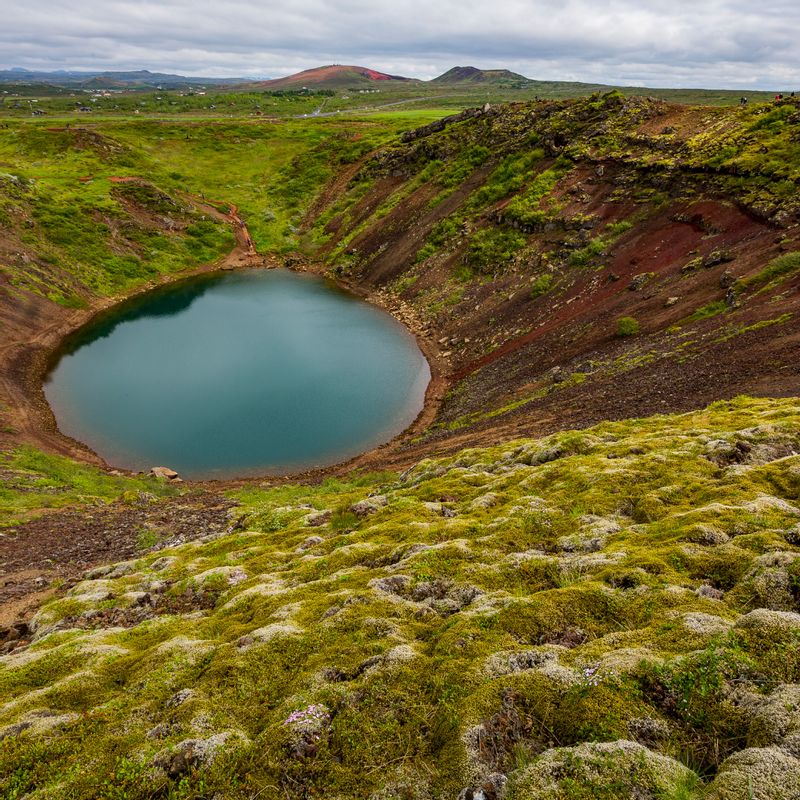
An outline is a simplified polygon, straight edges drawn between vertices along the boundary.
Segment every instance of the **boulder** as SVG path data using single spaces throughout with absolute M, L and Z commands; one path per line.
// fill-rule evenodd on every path
M 748 691 L 734 697 L 734 702 L 745 711 L 750 723 L 747 742 L 764 746 L 783 745 L 784 740 L 791 735 L 800 733 L 800 684 L 783 684 L 774 689 L 770 694 L 766 695 Z
M 570 788 L 581 784 L 591 786 L 599 797 L 635 798 L 639 800 L 657 800 L 669 796 L 677 796 L 678 790 L 694 781 L 693 773 L 678 761 L 655 752 L 633 741 L 621 740 L 607 743 L 586 743 L 573 747 L 558 748 L 546 751 L 530 765 L 511 774 L 504 800 L 550 800 L 557 797 L 565 797 Z
M 494 506 L 498 503 L 498 499 L 497 495 L 491 492 L 488 492 L 474 499 L 470 504 L 470 510 L 474 511 L 488 509 Z
M 296 552 L 301 553 L 314 547 L 324 542 L 323 538 L 319 536 L 309 536 L 296 548 Z
M 797 800 L 800 796 L 800 761 L 784 751 L 774 747 L 767 748 L 749 748 L 736 753 L 723 762 L 717 776 L 709 788 L 706 800 Z
M 333 513 L 331 509 L 311 513 L 306 517 L 305 522 L 306 526 L 313 527 L 319 527 L 327 523 L 331 520 Z
M 178 778 L 196 768 L 209 765 L 216 758 L 220 751 L 232 741 L 243 743 L 247 741 L 246 737 L 239 731 L 225 731 L 213 735 L 205 739 L 186 739 L 175 746 L 161 751 L 154 758 L 152 764 L 173 779 Z
M 369 497 L 357 502 L 350 506 L 350 511 L 359 517 L 365 517 L 376 513 L 380 510 L 388 505 L 388 499 L 383 495 L 378 495 L 373 497 Z
M 181 479 L 178 473 L 170 468 L 162 466 L 158 466 L 150 468 L 150 475 L 169 482 L 180 482 Z
M 759 608 L 740 617 L 735 624 L 735 629 L 744 630 L 751 630 L 761 633 L 786 633 L 800 629 L 800 614 L 784 611 Z

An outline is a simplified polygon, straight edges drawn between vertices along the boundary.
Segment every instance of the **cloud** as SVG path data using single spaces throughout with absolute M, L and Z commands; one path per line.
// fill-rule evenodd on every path
M 771 0 L 756 4 L 742 0 L 609 0 L 599 3 L 586 0 L 392 0 L 294 0 L 290 3 L 204 0 L 78 0 L 37 0 L 4 9 L 0 40 L 1 66 L 37 69 L 147 69 L 210 76 L 277 76 L 326 63 L 357 63 L 413 77 L 429 78 L 456 64 L 511 68 L 533 78 L 575 80 L 660 86 L 690 86 L 787 88 L 799 73 L 800 53 L 793 42 L 800 27 L 800 12 L 794 2 Z

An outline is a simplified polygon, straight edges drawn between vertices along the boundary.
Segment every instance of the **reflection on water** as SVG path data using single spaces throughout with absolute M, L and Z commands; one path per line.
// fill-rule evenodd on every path
M 140 470 L 162 463 L 190 477 L 214 477 L 291 471 L 335 463 L 383 443 L 409 425 L 421 408 L 431 372 L 410 333 L 390 316 L 338 290 L 321 279 L 280 270 L 255 271 L 203 277 L 145 295 L 124 304 L 70 340 L 44 388 L 62 431 L 90 445 L 111 464 Z
M 125 322 L 143 319 L 148 317 L 171 316 L 188 308 L 224 277 L 216 274 L 195 277 L 189 280 L 158 288 L 152 292 L 134 297 L 119 304 L 109 311 L 98 315 L 90 327 L 78 331 L 66 338 L 62 345 L 59 356 L 72 353 L 91 341 L 109 336 L 117 326 Z

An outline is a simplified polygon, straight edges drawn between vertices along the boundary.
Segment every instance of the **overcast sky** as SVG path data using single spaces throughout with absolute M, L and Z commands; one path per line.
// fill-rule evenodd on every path
M 800 87 L 800 4 L 795 0 L 594 0 L 274 0 L 3 0 L 0 9 L 0 67 L 38 69 L 140 69 L 196 75 L 277 77 L 327 63 L 356 64 L 410 77 L 431 78 L 456 64 L 487 68 L 507 67 L 537 80 L 573 80 L 636 85 L 784 89 Z

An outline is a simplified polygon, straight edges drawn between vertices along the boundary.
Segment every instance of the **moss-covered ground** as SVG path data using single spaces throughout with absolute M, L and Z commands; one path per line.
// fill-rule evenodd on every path
M 402 474 L 354 475 L 313 485 L 253 485 L 231 492 L 237 503 L 228 532 L 97 570 L 37 612 L 34 643 L 0 658 L 0 796 L 7 798 L 405 798 L 506 797 L 510 800 L 601 798 L 760 800 L 798 797 L 800 716 L 800 408 L 795 400 L 738 399 L 690 414 L 625 421 L 423 461 Z M 97 489 L 20 454 L 34 484 L 37 472 L 69 493 L 93 492 L 100 502 L 142 488 L 135 480 L 95 478 Z M 4 503 L 16 508 L 12 488 Z

